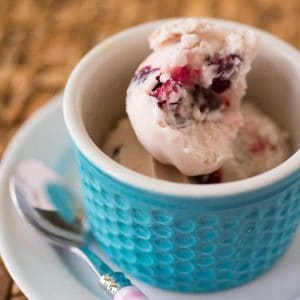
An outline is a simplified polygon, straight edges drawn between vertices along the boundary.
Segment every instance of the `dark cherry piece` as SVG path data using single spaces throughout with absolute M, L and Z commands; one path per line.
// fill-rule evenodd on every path
M 178 67 L 174 68 L 172 72 L 172 76 L 171 76 L 173 80 L 178 82 L 182 84 L 183 86 L 191 84 L 190 83 L 190 72 L 187 66 L 182 66 L 184 67 Z
M 230 88 L 231 84 L 231 81 L 228 79 L 223 78 L 225 77 L 219 76 L 221 77 L 217 77 L 212 80 L 212 83 L 209 88 L 214 92 L 217 93 L 221 93 L 225 91 Z
M 231 85 L 231 81 L 230 79 L 232 76 L 234 72 L 233 68 L 238 68 L 242 61 L 242 59 L 239 55 L 235 54 L 232 54 L 221 58 L 217 55 L 217 56 L 210 58 L 208 58 L 208 65 L 211 66 L 215 66 L 216 68 L 216 76 L 212 81 L 212 83 L 209 88 L 213 91 L 217 93 L 222 93 L 229 89 Z
M 160 76 L 157 76 L 156 78 L 157 82 L 155 86 L 152 90 L 153 91 L 154 91 L 161 87 L 163 84 L 160 80 Z
M 177 67 L 172 70 L 171 75 L 172 79 L 178 82 L 183 86 L 187 88 L 191 88 L 194 84 L 198 82 L 201 74 L 201 70 L 199 67 L 195 67 L 191 69 L 186 65 L 186 66 L 181 67 Z
M 158 68 L 153 68 L 152 66 L 146 65 L 148 66 L 145 66 L 136 73 L 133 78 L 132 81 L 135 81 L 139 83 L 143 83 L 147 78 L 149 75 L 150 74 L 160 69 Z
M 259 136 L 256 141 L 250 148 L 250 152 L 253 154 L 258 154 L 264 152 L 270 145 L 269 141 L 266 138 Z
M 166 82 L 162 83 L 161 84 L 158 80 L 158 83 L 154 89 L 150 92 L 150 96 L 152 96 L 158 99 L 158 106 L 161 108 L 165 106 L 168 102 L 169 100 L 170 94 L 174 92 L 178 92 L 181 87 L 181 85 L 177 82 L 172 79 L 168 79 Z M 173 105 L 173 108 L 175 111 L 175 107 L 180 101 L 170 104 Z
M 201 184 L 210 184 L 221 183 L 223 178 L 223 172 L 221 168 L 210 174 L 204 175 L 194 176 L 190 177 L 192 183 Z
M 220 109 L 223 103 L 222 99 L 215 93 L 209 89 L 204 88 L 199 86 L 200 85 L 195 85 L 195 87 L 192 93 L 195 102 L 198 106 L 201 112 L 209 112 Z
M 117 146 L 113 149 L 112 154 L 112 158 L 114 158 L 120 153 L 121 147 L 122 146 Z
M 208 65 L 215 65 L 217 68 L 216 72 L 219 74 L 223 73 L 224 74 L 232 71 L 232 68 L 235 66 L 239 66 L 242 61 L 242 59 L 239 55 L 235 54 L 232 54 L 221 58 L 217 55 L 213 57 L 208 59 Z

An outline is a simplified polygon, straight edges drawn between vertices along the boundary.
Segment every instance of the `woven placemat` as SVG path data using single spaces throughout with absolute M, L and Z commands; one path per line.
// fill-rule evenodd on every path
M 110 0 L 106 1 L 96 0 L 83 1 L 79 0 L 0 0 L 0 156 L 10 139 L 20 125 L 39 107 L 49 100 L 53 95 L 62 90 L 70 72 L 79 59 L 93 46 L 107 36 L 130 26 L 155 19 L 179 16 L 195 16 L 225 18 L 243 22 L 268 30 L 300 48 L 300 0 L 194 0 L 151 0 Z M 0 264 L 0 300 L 9 299 L 19 300 L 26 299 L 9 277 L 2 264 Z

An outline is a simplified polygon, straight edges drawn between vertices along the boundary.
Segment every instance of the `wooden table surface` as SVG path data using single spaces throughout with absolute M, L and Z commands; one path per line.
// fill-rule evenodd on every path
M 87 0 L 0 0 L 0 154 L 1 156 L 11 138 L 22 123 L 38 108 L 48 101 L 54 95 L 63 89 L 67 78 L 73 67 L 86 52 L 97 43 L 107 36 L 131 26 L 156 19 L 179 16 L 193 16 L 225 18 L 242 22 L 262 28 L 277 35 L 299 48 L 300 48 L 300 0 L 157 0 Z M 26 299 L 9 276 L 0 260 L 0 300 L 12 299 L 17 300 Z

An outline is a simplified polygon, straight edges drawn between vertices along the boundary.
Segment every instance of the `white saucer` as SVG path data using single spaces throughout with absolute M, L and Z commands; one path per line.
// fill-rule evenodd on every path
M 63 121 L 61 109 L 61 95 L 56 100 L 48 104 L 26 123 L 13 140 L 3 158 L 0 177 L 0 252 L 13 278 L 28 297 L 32 300 L 38 299 L 45 300 L 81 300 L 106 299 L 99 289 L 95 278 L 85 265 L 72 255 L 53 248 L 48 244 L 28 225 L 23 222 L 16 213 L 8 193 L 8 179 L 13 170 L 16 163 L 25 158 L 34 158 L 39 159 L 62 172 L 73 188 L 79 190 L 79 185 L 70 142 Z M 252 282 L 241 287 L 218 293 L 189 295 L 173 293 L 156 289 L 139 282 L 135 283 L 148 295 L 151 300 L 230 300 L 300 300 L 300 232 L 298 231 L 297 237 L 286 255 L 271 271 Z

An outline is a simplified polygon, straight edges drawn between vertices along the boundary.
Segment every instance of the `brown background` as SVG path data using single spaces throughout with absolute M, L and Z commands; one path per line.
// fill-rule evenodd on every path
M 84 53 L 105 37 L 133 25 L 161 18 L 180 16 L 198 16 L 224 18 L 239 21 L 259 27 L 271 32 L 300 48 L 300 0 L 294 0 L 161 0 L 155 1 L 145 0 L 15 0 L 0 0 L 0 157 L 8 142 L 19 126 L 37 109 L 63 88 L 69 73 Z M 0 300 L 9 299 L 19 300 L 26 299 L 9 277 L 0 261 Z

